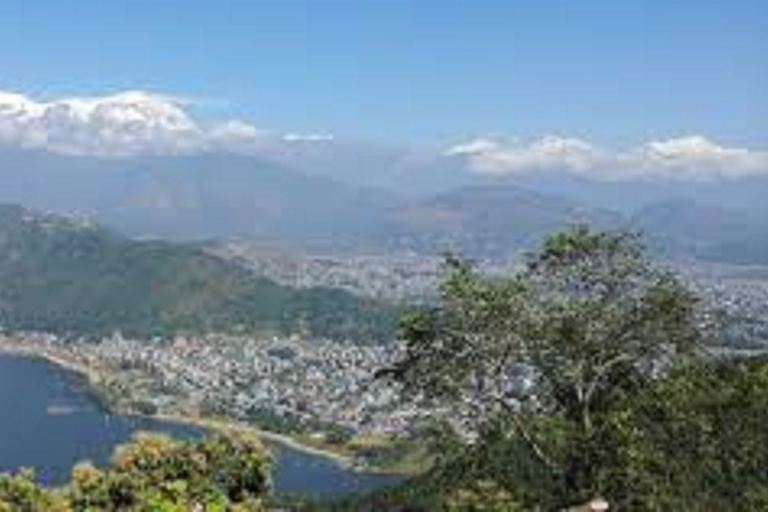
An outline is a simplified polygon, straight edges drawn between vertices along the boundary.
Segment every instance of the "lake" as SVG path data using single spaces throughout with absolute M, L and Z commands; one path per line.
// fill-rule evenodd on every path
M 132 416 L 107 414 L 90 399 L 80 377 L 41 358 L 0 354 L 0 471 L 12 471 L 22 467 L 35 467 L 41 482 L 53 485 L 68 481 L 71 467 L 79 461 L 89 460 L 99 465 L 107 463 L 115 446 L 128 440 L 133 433 L 142 430 L 158 431 L 186 438 L 195 438 L 205 435 L 205 430 L 198 427 Z M 397 476 L 356 472 L 339 464 L 331 459 L 270 442 L 275 458 L 273 474 L 275 489 L 278 493 L 301 493 L 329 497 L 365 491 L 399 482 L 401 478 Z

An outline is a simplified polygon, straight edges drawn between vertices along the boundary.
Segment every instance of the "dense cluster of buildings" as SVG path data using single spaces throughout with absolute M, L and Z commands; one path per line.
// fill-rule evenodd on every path
M 442 259 L 438 257 L 410 256 L 406 255 L 394 256 L 335 256 L 301 255 L 276 251 L 270 251 L 246 242 L 229 242 L 210 249 L 214 254 L 236 261 L 258 274 L 289 286 L 298 287 L 324 286 L 344 289 L 360 295 L 396 301 L 417 300 L 433 292 L 439 275 Z
M 398 302 L 420 302 L 434 295 L 441 277 L 444 258 L 405 254 L 391 255 L 349 255 L 345 256 L 329 255 L 302 255 L 277 251 L 270 251 L 248 242 L 227 242 L 208 249 L 215 255 L 235 261 L 258 274 L 283 284 L 295 287 L 308 287 L 323 286 L 343 289 L 359 295 Z M 475 261 L 483 272 L 496 274 L 508 270 L 509 265 L 489 260 Z
M 394 388 L 373 378 L 377 370 L 390 364 L 394 355 L 392 346 L 352 344 L 322 339 L 303 339 L 297 336 L 256 338 L 246 336 L 214 335 L 147 341 L 126 339 L 117 335 L 94 342 L 64 341 L 55 336 L 36 333 L 16 333 L 12 337 L 0 338 L 0 346 L 24 346 L 27 351 L 45 355 L 80 369 L 87 369 L 102 388 L 117 395 L 121 404 L 137 404 L 167 414 L 216 414 L 246 421 L 257 415 L 271 414 L 280 417 L 347 428 L 351 431 L 374 433 L 397 432 L 405 429 L 416 412 L 399 406 Z
M 754 271 L 744 270 L 735 273 L 732 269 L 718 269 L 705 268 L 690 272 L 686 276 L 695 292 L 704 302 L 705 306 L 716 315 L 718 323 L 723 329 L 722 343 L 732 349 L 761 350 L 768 348 L 768 275 L 764 276 Z

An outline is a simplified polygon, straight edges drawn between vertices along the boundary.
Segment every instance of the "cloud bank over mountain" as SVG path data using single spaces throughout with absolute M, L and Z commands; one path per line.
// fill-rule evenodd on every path
M 657 141 L 651 141 L 626 151 L 613 151 L 578 138 L 547 136 L 528 142 L 513 140 L 481 138 L 451 147 L 445 152 L 446 156 L 464 158 L 473 171 L 495 175 L 507 175 L 547 170 L 566 171 L 602 179 L 621 179 L 641 177 L 646 175 L 687 179 L 740 177 L 757 174 L 768 174 L 768 152 L 750 150 L 746 148 L 724 146 L 701 135 L 692 135 Z
M 0 91 L 0 143 L 49 151 L 57 154 L 114 157 L 221 152 L 260 156 L 293 166 L 311 174 L 328 172 L 331 177 L 343 180 L 347 175 L 396 173 L 399 181 L 403 174 L 427 176 L 440 180 L 438 169 L 450 169 L 442 174 L 457 171 L 469 175 L 496 177 L 511 176 L 547 171 L 564 172 L 602 180 L 629 180 L 648 176 L 689 180 L 768 175 L 768 151 L 726 146 L 702 135 L 689 135 L 677 138 L 649 141 L 625 150 L 610 149 L 580 138 L 551 135 L 528 141 L 500 138 L 478 138 L 453 146 L 442 152 L 423 153 L 428 164 L 413 159 L 414 153 L 410 148 L 394 148 L 339 140 L 326 133 L 278 132 L 258 127 L 240 119 L 202 120 L 193 115 L 195 102 L 185 98 L 142 91 L 128 91 L 110 95 L 62 98 L 48 101 L 38 101 L 25 95 Z M 361 175 L 362 184 L 375 184 L 383 180 Z
M 274 146 L 291 143 L 324 142 L 329 140 L 327 135 L 293 133 L 281 134 L 259 129 L 244 121 L 235 119 L 213 122 L 203 122 L 194 118 L 190 111 L 191 101 L 183 98 L 140 91 L 129 91 L 102 96 L 62 98 L 50 101 L 37 101 L 24 95 L 0 91 L 0 141 L 28 148 L 44 149 L 59 154 L 116 157 L 152 154 L 179 154 L 212 151 L 253 152 L 268 151 Z

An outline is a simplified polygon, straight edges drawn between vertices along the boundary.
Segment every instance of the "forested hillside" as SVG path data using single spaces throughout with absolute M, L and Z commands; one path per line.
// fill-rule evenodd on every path
M 157 241 L 136 241 L 85 223 L 32 212 L 18 206 L 0 206 L 0 324 L 8 328 L 41 330 L 82 335 L 102 335 L 118 330 L 128 335 L 142 336 L 163 335 L 178 331 L 233 330 L 267 329 L 285 333 L 303 330 L 318 336 L 369 338 L 388 336 L 393 312 L 385 305 L 358 298 L 346 292 L 324 288 L 296 289 L 279 285 L 206 253 L 196 247 Z

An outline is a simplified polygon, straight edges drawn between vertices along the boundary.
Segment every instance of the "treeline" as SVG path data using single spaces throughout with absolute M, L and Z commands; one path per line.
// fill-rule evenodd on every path
M 35 214 L 15 206 L 0 206 L 0 325 L 9 329 L 37 330 L 78 335 L 99 336 L 119 331 L 128 336 L 149 337 L 185 332 L 266 330 L 281 333 L 301 332 L 334 338 L 387 339 L 392 337 L 396 311 L 393 306 L 357 297 L 344 291 L 324 288 L 298 289 L 279 285 L 191 246 L 155 241 L 135 241 L 105 230 L 54 217 Z

